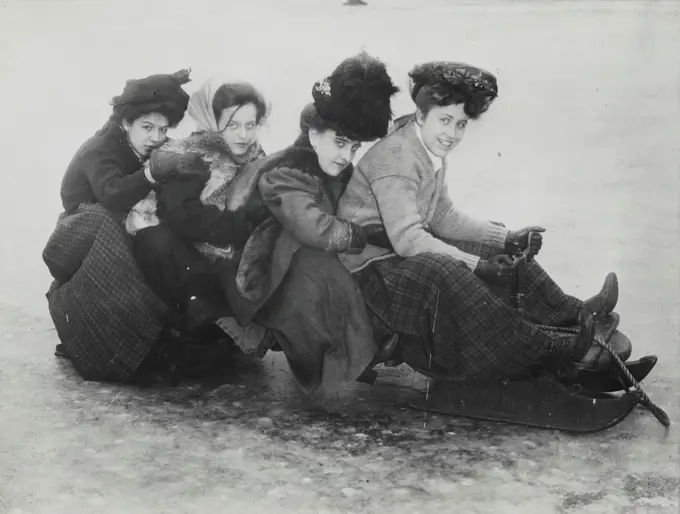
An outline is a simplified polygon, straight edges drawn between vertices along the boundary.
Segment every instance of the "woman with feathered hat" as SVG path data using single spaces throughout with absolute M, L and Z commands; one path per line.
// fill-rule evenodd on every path
M 245 245 L 231 289 L 230 303 L 239 322 L 244 325 L 254 321 L 268 328 L 285 354 L 303 392 L 325 396 L 340 393 L 359 378 L 379 352 L 360 292 L 349 274 L 336 257 L 339 252 L 361 253 L 371 235 L 371 229 L 334 216 L 335 206 L 353 172 L 352 161 L 360 144 L 386 135 L 391 116 L 390 99 L 397 90 L 380 61 L 363 53 L 344 60 L 329 77 L 315 84 L 312 91 L 313 101 L 302 110 L 300 124 L 301 134 L 291 146 L 264 159 L 260 166 L 258 187 L 263 201 L 273 216 L 258 227 Z
M 174 74 L 160 74 L 128 81 L 122 93 L 112 100 L 112 114 L 104 126 L 80 147 L 66 170 L 62 183 L 61 194 L 64 211 L 43 252 L 43 258 L 54 279 L 47 296 L 50 312 L 61 341 L 60 353 L 69 357 L 83 378 L 98 380 L 129 380 L 156 343 L 164 325 L 167 307 L 152 291 L 134 258 L 132 242 L 126 233 L 122 220 L 133 205 L 148 194 L 154 186 L 173 176 L 207 173 L 195 154 L 175 155 L 156 149 L 166 140 L 168 128 L 177 125 L 184 115 L 189 97 L 182 87 L 189 79 L 189 71 L 182 70 Z
M 609 274 L 600 293 L 585 302 L 565 294 L 535 261 L 526 264 L 519 293 L 523 298 L 523 314 L 508 301 L 508 285 L 516 272 L 510 256 L 529 247 L 540 250 L 542 227 L 508 230 L 503 225 L 469 216 L 457 208 L 446 190 L 447 157 L 462 139 L 468 122 L 479 118 L 498 96 L 497 79 L 490 73 L 474 66 L 453 62 L 430 62 L 415 66 L 410 73 L 412 98 L 417 107 L 415 114 L 398 119 L 392 133 L 372 147 L 357 165 L 335 214 L 358 224 L 382 224 L 390 244 L 368 244 L 361 253 L 341 255 L 341 259 L 359 283 L 368 306 L 383 334 L 399 333 L 401 359 L 421 370 L 435 369 L 458 380 L 485 379 L 510 375 L 536 365 L 583 361 L 596 366 L 606 360 L 592 343 L 597 320 L 607 317 L 617 303 L 618 287 L 615 274 Z M 581 332 L 571 338 L 559 338 L 538 329 L 535 323 L 554 325 L 580 324 Z

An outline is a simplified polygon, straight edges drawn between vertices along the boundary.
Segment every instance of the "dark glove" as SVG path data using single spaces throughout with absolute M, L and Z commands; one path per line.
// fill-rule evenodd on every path
M 270 217 L 270 212 L 262 200 L 258 191 L 254 191 L 248 199 L 245 208 L 245 214 L 246 222 L 251 224 L 255 228 L 268 218 Z
M 367 243 L 378 247 L 394 251 L 393 247 L 384 227 L 380 224 L 372 224 L 363 226 L 366 237 Z
M 350 236 L 350 239 L 347 251 L 347 253 L 352 254 L 361 254 L 365 248 L 367 243 L 366 234 L 365 228 L 352 222 L 347 222 Z
M 502 287 L 508 285 L 515 276 L 516 271 L 512 259 L 507 255 L 502 254 L 491 257 L 489 260 L 480 260 L 474 272 L 482 280 L 492 285 Z
M 238 249 L 242 249 L 245 245 L 252 234 L 256 227 L 253 223 L 246 219 L 247 212 L 245 207 L 242 208 L 232 213 L 225 210 L 223 216 L 229 220 L 223 223 L 230 223 L 232 227 L 232 240 L 231 244 Z
M 194 152 L 176 153 L 161 149 L 152 151 L 149 161 L 150 172 L 152 177 L 156 182 L 161 183 L 173 178 L 180 177 L 190 177 L 197 176 L 207 180 L 210 174 L 208 165 L 199 154 Z
M 511 256 L 524 251 L 530 245 L 533 254 L 538 254 L 542 246 L 542 232 L 545 232 L 545 228 L 538 226 L 529 226 L 517 231 L 510 231 L 506 239 L 505 246 L 505 253 Z M 531 234 L 531 239 L 529 239 L 529 234 Z

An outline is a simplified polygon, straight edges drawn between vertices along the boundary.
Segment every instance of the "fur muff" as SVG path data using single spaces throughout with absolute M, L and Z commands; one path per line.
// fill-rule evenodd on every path
M 268 292 L 269 284 L 267 278 L 270 273 L 275 246 L 284 228 L 273 218 L 269 218 L 256 228 L 243 249 L 236 277 L 236 286 L 240 295 L 252 302 L 257 302 Z

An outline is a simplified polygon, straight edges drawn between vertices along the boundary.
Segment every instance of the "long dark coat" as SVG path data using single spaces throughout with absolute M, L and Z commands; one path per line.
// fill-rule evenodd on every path
M 304 391 L 322 396 L 340 393 L 351 385 L 373 359 L 377 350 L 372 328 L 359 288 L 337 257 L 338 252 L 350 250 L 356 242 L 351 224 L 332 216 L 338 201 L 352 172 L 351 167 L 337 178 L 326 177 L 321 170 L 315 152 L 308 144 L 297 142 L 292 146 L 265 159 L 260 169 L 258 187 L 262 200 L 274 216 L 258 227 L 248 241 L 241 257 L 236 276 L 229 276 L 230 305 L 240 323 L 256 322 L 270 329 L 285 353 L 293 371 Z

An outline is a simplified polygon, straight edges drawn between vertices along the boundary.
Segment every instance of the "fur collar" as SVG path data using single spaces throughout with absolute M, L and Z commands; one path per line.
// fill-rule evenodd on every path
M 220 209 L 234 212 L 244 207 L 251 195 L 255 191 L 260 174 L 257 165 L 259 160 L 265 155 L 259 143 L 253 146 L 239 162 L 235 161 L 227 150 L 220 135 L 207 133 L 195 133 L 187 138 L 167 141 L 162 148 L 173 153 L 197 152 L 210 167 L 210 177 L 204 185 L 200 200 L 205 204 L 214 205 Z M 151 191 L 148 196 L 133 206 L 126 219 L 126 230 L 133 235 L 141 229 L 161 224 L 156 213 L 157 201 L 155 192 Z
M 233 164 L 239 166 L 246 165 L 265 154 L 259 142 L 253 143 L 246 153 L 241 156 L 234 155 L 225 143 L 222 137 L 219 133 L 211 132 L 195 132 L 183 139 L 169 141 L 163 146 L 168 149 L 185 152 L 195 152 L 205 157 L 209 157 Z
M 255 189 L 260 173 L 257 166 L 258 161 L 266 155 L 258 141 L 254 143 L 243 156 L 236 156 L 230 151 L 219 133 L 209 132 L 196 132 L 186 138 L 167 142 L 163 147 L 170 151 L 183 152 L 197 152 L 209 164 L 211 175 L 206 184 L 201 196 L 202 201 L 233 212 L 244 206 L 251 194 Z
M 345 185 L 347 184 L 353 172 L 353 166 L 351 163 L 338 177 L 330 177 L 323 172 L 319 164 L 317 154 L 306 139 L 302 138 L 298 138 L 292 145 L 283 150 L 272 155 L 261 162 L 260 173 L 264 173 L 277 168 L 289 168 L 296 169 L 312 176 L 325 184 L 339 183 Z

